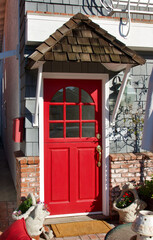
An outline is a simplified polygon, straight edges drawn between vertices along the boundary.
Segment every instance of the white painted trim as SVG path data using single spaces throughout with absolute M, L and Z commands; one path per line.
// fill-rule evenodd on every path
M 102 155 L 102 195 L 103 202 L 102 203 L 103 214 L 106 216 L 110 215 L 109 214 L 109 77 L 106 77 L 108 78 L 104 80 L 106 81 L 102 81 L 102 122 L 102 144 L 103 148 Z
M 38 68 L 37 82 L 36 93 L 36 98 L 35 107 L 35 111 L 33 121 L 33 127 L 37 127 L 38 125 L 38 115 L 39 101 L 40 93 L 41 89 L 42 77 L 43 63 L 41 63 Z
M 95 17 L 90 17 L 91 20 L 96 23 L 105 30 L 107 31 L 119 40 L 121 41 L 127 46 L 135 50 L 146 51 L 152 51 L 153 49 L 153 24 L 141 21 L 139 22 L 132 22 L 131 27 L 130 33 L 129 33 L 128 37 L 124 38 L 120 35 L 119 28 L 119 19 L 117 20 L 113 18 L 101 18 L 94 16 Z M 25 30 L 26 34 L 25 39 L 26 44 L 31 44 L 37 42 L 42 42 L 46 39 L 52 34 L 67 21 L 69 20 L 70 16 L 54 15 L 28 13 L 26 16 L 26 23 Z
M 103 214 L 105 215 L 109 215 L 109 133 L 109 110 L 108 106 L 109 90 L 109 75 L 107 74 L 96 74 L 76 73 L 43 73 L 43 79 L 45 78 L 56 79 L 67 79 L 80 80 L 78 79 L 87 80 L 102 80 L 102 103 L 106 103 L 102 105 L 102 140 L 103 150 L 102 157 L 103 155 L 102 168 L 102 200 Z M 40 200 L 44 202 L 44 124 L 43 103 L 43 83 L 41 86 L 41 91 L 39 105 L 39 146 L 40 166 Z
M 58 218 L 65 217 L 80 216 L 84 216 L 93 215 L 102 214 L 104 213 L 100 211 L 98 212 L 92 212 L 80 213 L 68 214 L 54 215 L 50 215 L 45 218 L 45 219 Z
M 80 73 L 58 73 L 56 72 L 46 73 L 47 72 L 43 73 L 43 78 L 58 79 L 71 79 L 76 80 L 80 79 L 85 80 L 91 80 L 95 79 L 96 80 L 100 79 L 105 80 L 108 78 L 108 74 L 103 74 L 99 73 L 101 74 Z
M 130 73 L 131 65 L 127 65 L 126 69 L 125 69 L 123 78 L 119 92 L 117 98 L 115 106 L 112 114 L 110 123 L 113 124 L 115 120 L 120 104 L 124 91 L 128 78 Z
M 43 88 L 43 79 L 41 82 L 40 94 L 39 101 L 39 149 L 40 171 L 40 201 L 44 202 L 44 105 Z

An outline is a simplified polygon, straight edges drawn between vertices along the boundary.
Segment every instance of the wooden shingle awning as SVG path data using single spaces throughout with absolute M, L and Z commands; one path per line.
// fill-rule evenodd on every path
M 38 62 L 54 61 L 75 62 L 98 62 L 103 64 L 106 68 L 110 70 L 115 71 L 114 66 L 118 69 L 116 71 L 125 69 L 128 64 L 132 66 L 145 64 L 145 60 L 134 51 L 129 48 L 124 44 L 111 35 L 105 30 L 91 20 L 86 16 L 80 13 L 75 15 L 61 27 L 55 31 L 52 35 L 36 48 L 36 50 L 30 55 L 28 60 L 27 67 L 32 69 L 38 67 Z

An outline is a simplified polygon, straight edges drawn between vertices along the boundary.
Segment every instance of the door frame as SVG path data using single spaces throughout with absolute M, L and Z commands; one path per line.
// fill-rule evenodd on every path
M 101 80 L 102 82 L 102 103 L 103 101 L 102 108 L 102 147 L 103 145 L 102 157 L 103 161 L 102 162 L 102 205 L 103 212 L 102 213 L 107 216 L 109 215 L 109 74 L 101 74 L 75 73 L 60 73 L 52 72 L 48 73 L 44 72 L 43 71 L 42 78 L 41 90 L 39 100 L 39 147 L 40 169 L 40 201 L 44 202 L 44 110 L 43 106 L 44 102 L 43 91 L 43 80 L 44 78 L 55 79 L 73 79 L 77 81 L 77 79 L 80 80 Z M 60 216 L 61 217 L 63 215 L 58 215 L 58 217 Z M 79 215 L 83 215 L 82 213 Z

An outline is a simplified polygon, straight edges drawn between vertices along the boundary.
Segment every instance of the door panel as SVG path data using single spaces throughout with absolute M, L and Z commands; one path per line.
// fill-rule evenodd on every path
M 44 82 L 44 182 L 45 202 L 48 204 L 51 214 L 62 214 L 88 212 L 102 211 L 102 168 L 97 166 L 99 156 L 96 149 L 97 145 L 101 145 L 101 139 L 97 139 L 96 135 L 101 132 L 101 81 L 93 80 L 94 81 L 74 80 L 57 80 L 45 79 Z
M 55 202 L 62 201 L 69 201 L 70 183 L 70 162 L 69 153 L 68 149 L 51 149 L 51 178 L 50 180 L 52 184 L 51 187 L 50 192 L 51 190 L 51 201 Z M 58 158 L 58 162 L 57 160 Z
M 95 154 L 95 148 L 81 148 L 83 149 L 78 149 L 78 183 L 79 181 L 78 191 L 79 197 L 78 195 L 78 200 L 93 199 L 96 197 L 95 181 L 96 177 L 96 173 Z

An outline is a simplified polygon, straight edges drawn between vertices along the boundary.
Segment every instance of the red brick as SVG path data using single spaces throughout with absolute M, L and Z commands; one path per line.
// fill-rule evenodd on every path
M 28 183 L 31 182 L 35 182 L 36 180 L 36 178 L 23 178 L 22 177 L 21 182 L 25 183 L 24 182 Z
M 32 182 L 34 183 L 29 183 L 29 187 L 38 187 L 39 186 L 39 182 Z
M 143 154 L 147 157 L 145 158 L 153 159 L 153 153 L 149 152 L 147 152 Z
M 95 234 L 90 234 L 90 239 L 93 240 L 99 240 L 98 236 Z
M 81 240 L 90 240 L 90 237 L 87 235 L 84 235 L 80 236 Z
M 130 176 L 129 181 L 134 181 L 139 182 L 140 181 L 140 177 L 131 177 Z
M 35 172 L 35 168 L 22 168 L 21 170 L 22 174 L 24 172 Z
M 106 233 L 105 235 L 105 233 L 101 233 L 96 235 L 98 236 L 100 240 L 104 240 L 105 238 Z
M 36 172 L 40 172 L 40 168 L 38 166 L 36 169 Z
M 128 171 L 127 167 L 126 169 L 121 168 L 123 169 L 116 169 L 115 172 L 118 173 L 123 173 L 128 172 Z
M 34 193 L 35 192 L 35 188 L 29 188 L 31 187 L 27 188 L 22 188 L 21 191 L 21 196 L 22 194 L 23 193 L 28 193 L 33 192 Z
M 136 159 L 136 155 L 133 153 L 129 153 L 131 157 L 132 160 L 135 160 Z
M 131 160 L 131 158 L 132 158 L 130 154 L 126 153 L 123 153 L 124 159 L 127 160 Z
M 133 168 L 134 165 L 132 163 L 129 163 L 121 165 L 121 168 L 125 169 L 123 168 L 129 168 L 127 169 L 132 168 Z
M 28 187 L 28 183 L 21 183 L 21 187 L 27 188 Z
M 29 177 L 39 177 L 39 172 L 31 172 L 33 173 L 29 173 L 28 176 Z
M 117 169 L 121 168 L 121 164 L 111 164 L 111 168 L 114 169 L 116 169 L 119 168 Z
M 138 168 L 132 167 L 134 168 L 129 168 L 129 172 L 131 173 L 132 172 L 136 172 L 134 173 L 139 172 L 140 172 L 140 169 Z
M 22 158 L 21 160 L 20 158 L 20 164 L 22 165 L 27 164 L 27 159 L 26 158 Z
M 122 176 L 123 178 L 128 177 L 134 177 L 135 174 L 133 173 L 126 172 L 128 173 L 123 173 Z
M 135 153 L 136 157 L 137 160 L 144 159 L 145 159 L 145 155 L 144 155 L 141 153 Z
M 118 156 L 115 154 L 110 154 L 109 157 L 111 161 L 115 161 L 118 160 Z
M 128 182 L 128 178 L 124 178 L 120 177 L 122 178 L 115 178 L 115 182 L 118 183 L 127 183 Z
M 21 178 L 25 178 L 28 177 L 28 173 L 23 172 L 22 174 L 21 172 Z
M 34 159 L 28 159 L 28 164 L 30 165 L 34 164 Z

